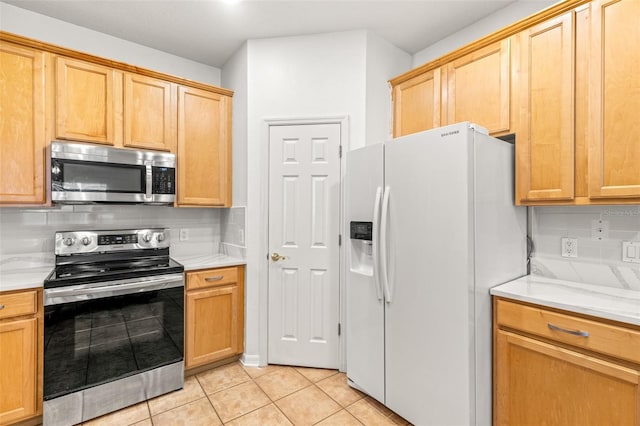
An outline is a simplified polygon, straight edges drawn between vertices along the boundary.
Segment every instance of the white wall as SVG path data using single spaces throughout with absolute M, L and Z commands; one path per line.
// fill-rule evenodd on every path
M 233 174 L 232 178 L 233 184 L 233 205 L 247 206 L 247 126 L 248 104 L 248 53 L 247 42 L 226 62 L 222 69 L 222 86 L 234 91 L 233 102 L 232 132 L 233 148 Z
M 254 40 L 248 41 L 248 59 L 247 170 L 247 233 L 246 308 L 245 363 L 266 363 L 267 343 L 266 323 L 268 266 L 265 260 L 267 238 L 266 234 L 268 183 L 265 178 L 268 168 L 268 137 L 264 120 L 268 118 L 293 118 L 348 115 L 350 120 L 350 140 L 356 145 L 363 146 L 365 138 L 365 53 L 366 33 L 362 31 L 285 38 Z
M 203 64 L 101 33 L 0 2 L 0 30 L 20 35 L 37 40 L 137 66 L 213 85 L 220 86 L 221 73 L 220 69 Z M 119 7 L 116 2 L 113 7 Z
M 558 2 L 557 0 L 519 0 L 502 9 L 435 43 L 418 52 L 413 55 L 413 67 L 419 66 L 430 61 L 446 54 L 478 39 L 492 33 L 546 8 L 549 6 Z
M 366 126 L 365 131 L 366 137 L 365 144 L 375 144 L 391 138 L 392 130 L 391 92 L 388 80 L 411 69 L 411 55 L 398 48 L 374 33 L 368 31 L 366 50 L 366 101 L 365 105 L 366 111 Z
M 536 207 L 532 208 L 530 217 L 532 228 L 531 234 L 534 244 L 534 250 L 531 263 L 533 273 L 545 276 L 592 284 L 637 290 L 640 291 L 640 264 L 621 262 L 623 241 L 640 241 L 640 206 L 629 206 L 568 206 Z M 563 237 L 576 238 L 578 242 L 578 258 L 561 257 L 561 241 Z M 597 226 L 608 226 L 608 236 L 602 240 L 595 238 L 591 232 L 595 220 Z M 600 219 L 606 223 L 600 224 Z
M 268 138 L 265 119 L 285 119 L 347 116 L 349 121 L 345 150 L 361 147 L 368 143 L 378 143 L 388 138 L 391 115 L 387 79 L 410 69 L 411 56 L 375 35 L 364 30 L 305 36 L 247 41 L 247 138 L 246 159 L 247 181 L 247 245 L 245 363 L 265 363 L 267 351 L 266 319 L 268 306 L 267 302 L 268 266 L 265 260 L 268 238 L 266 234 L 268 197 Z M 244 90 L 244 52 L 239 52 L 223 69 L 223 79 L 238 94 Z M 233 128 L 241 136 L 244 130 Z M 237 74 L 228 77 L 227 72 Z

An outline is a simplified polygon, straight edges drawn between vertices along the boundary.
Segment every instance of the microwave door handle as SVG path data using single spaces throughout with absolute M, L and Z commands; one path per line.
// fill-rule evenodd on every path
M 146 173 L 146 189 L 145 200 L 148 201 L 152 201 L 152 183 L 153 179 L 152 170 L 152 166 L 150 161 L 145 161 Z

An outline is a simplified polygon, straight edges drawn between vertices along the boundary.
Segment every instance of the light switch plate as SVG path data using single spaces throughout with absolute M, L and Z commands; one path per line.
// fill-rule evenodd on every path
M 640 263 L 640 242 L 622 242 L 622 261 L 625 262 Z

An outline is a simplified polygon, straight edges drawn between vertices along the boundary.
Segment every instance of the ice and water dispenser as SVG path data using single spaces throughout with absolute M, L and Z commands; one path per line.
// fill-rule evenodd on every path
M 373 274 L 373 243 L 372 239 L 373 233 L 373 222 L 368 222 L 350 221 L 350 236 L 351 246 L 350 267 L 351 271 L 362 274 L 372 276 Z

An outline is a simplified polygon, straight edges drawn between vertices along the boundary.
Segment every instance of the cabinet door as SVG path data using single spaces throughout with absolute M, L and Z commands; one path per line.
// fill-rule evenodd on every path
M 38 347 L 37 336 L 37 318 L 0 323 L 0 424 L 5 424 L 35 416 L 37 407 L 36 400 L 37 379 L 36 375 L 37 367 L 36 363 L 37 355 L 36 351 Z
M 447 116 L 446 123 L 451 124 L 463 121 L 470 121 L 486 128 L 492 134 L 510 131 L 510 39 L 505 39 L 455 60 L 447 65 L 447 89 L 446 102 Z
M 419 75 L 399 84 L 393 88 L 394 122 L 393 135 L 397 137 L 441 126 L 441 67 Z
M 127 73 L 124 77 L 124 146 L 165 151 L 175 151 L 177 134 L 176 129 L 177 114 L 176 109 L 176 84 L 148 77 Z
M 242 348 L 241 339 L 239 339 L 240 313 L 241 306 L 239 285 L 218 287 L 207 290 L 200 290 L 187 293 L 187 308 L 186 350 L 185 357 L 186 368 L 190 368 L 233 356 L 241 352 Z
M 516 149 L 517 161 L 517 200 L 553 200 L 572 199 L 574 194 L 574 49 L 573 12 L 560 17 L 546 21 L 521 33 L 518 38 L 520 53 L 520 103 L 523 107 L 518 129 Z
M 604 0 L 592 2 L 590 74 L 591 101 L 590 106 L 592 124 L 590 133 L 589 156 L 589 197 L 640 197 L 640 122 L 639 118 L 640 101 L 640 2 L 636 0 Z
M 56 138 L 85 141 L 113 145 L 121 145 L 121 108 L 117 105 L 122 105 L 122 74 L 110 68 L 92 64 L 81 61 L 58 57 L 56 63 Z
M 580 425 L 584 426 L 617 425 L 640 425 L 639 411 L 640 391 L 639 387 L 640 373 L 636 370 L 511 333 L 498 330 L 496 340 L 494 425 Z
M 186 87 L 179 87 L 178 104 L 178 182 L 177 205 L 212 206 L 231 206 L 231 163 L 230 128 L 231 106 L 229 97 L 198 89 Z
M 4 42 L 0 42 L 0 115 L 2 123 L 0 127 L 0 203 L 31 204 L 45 204 L 45 151 L 46 141 L 45 128 L 44 69 L 44 53 Z

